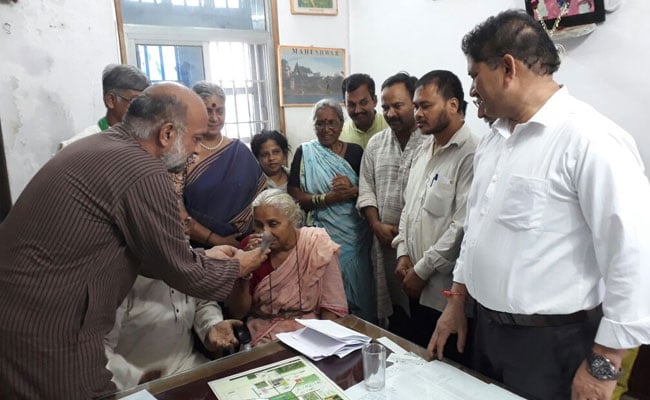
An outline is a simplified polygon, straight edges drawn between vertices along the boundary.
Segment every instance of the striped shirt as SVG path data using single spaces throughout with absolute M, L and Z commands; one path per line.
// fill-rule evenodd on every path
M 390 127 L 373 136 L 365 149 L 361 165 L 359 181 L 359 195 L 357 201 L 357 208 L 376 207 L 382 223 L 398 226 L 404 202 L 403 196 L 408 178 L 413 155 L 424 140 L 424 136 L 417 130 L 412 133 L 404 149 L 402 149 L 398 139 Z M 386 318 L 392 314 L 393 303 L 397 303 L 405 310 L 409 310 L 409 302 L 394 274 L 396 263 L 396 250 L 391 247 L 385 247 L 380 245 L 377 238 L 373 236 L 373 266 L 376 284 L 378 307 L 378 318 Z
M 184 293 L 201 298 L 221 300 L 227 296 L 239 272 L 237 260 L 215 260 L 190 249 L 185 239 L 171 179 L 160 160 L 145 151 L 123 126 L 117 125 L 100 135 L 94 135 L 71 144 L 56 155 L 37 173 L 25 189 L 0 228 L 0 372 L 0 398 L 82 399 L 95 397 L 114 390 L 104 353 L 103 339 L 113 326 L 117 307 L 131 287 L 138 273 L 163 280 Z

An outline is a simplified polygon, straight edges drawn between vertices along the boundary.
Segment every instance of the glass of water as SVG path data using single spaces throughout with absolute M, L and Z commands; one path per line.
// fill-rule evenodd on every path
M 386 348 L 382 345 L 378 343 L 368 343 L 362 348 L 362 352 L 364 375 L 364 382 L 368 391 L 378 391 L 383 389 L 385 385 L 386 353 Z

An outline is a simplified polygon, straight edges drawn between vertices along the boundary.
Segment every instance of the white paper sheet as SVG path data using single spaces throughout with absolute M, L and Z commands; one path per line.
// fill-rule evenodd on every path
M 439 400 L 517 400 L 521 398 L 497 386 L 486 383 L 448 364 L 438 361 L 427 362 L 423 363 L 399 361 L 386 369 L 386 387 L 380 392 L 368 392 L 362 382 L 346 390 L 346 395 L 352 400 L 399 400 L 403 399 L 424 400 L 434 399 Z
M 362 347 L 366 343 L 370 342 L 371 338 L 367 336 L 351 330 L 329 320 L 308 320 L 298 319 L 297 321 L 307 327 L 293 332 L 279 333 L 276 335 L 278 339 L 315 361 L 319 360 L 332 355 L 336 355 L 342 358 Z
M 156 400 L 156 399 L 151 393 L 146 390 L 142 390 L 142 391 L 137 392 L 122 398 L 124 400 Z

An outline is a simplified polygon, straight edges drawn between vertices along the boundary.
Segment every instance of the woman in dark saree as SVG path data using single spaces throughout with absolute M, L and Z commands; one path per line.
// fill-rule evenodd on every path
M 252 213 L 250 205 L 257 194 L 265 188 L 266 180 L 257 161 L 246 145 L 237 139 L 228 138 L 222 131 L 225 120 L 225 94 L 219 86 L 205 81 L 195 83 L 193 89 L 204 101 L 208 115 L 208 130 L 197 159 L 189 168 L 184 182 L 183 197 L 184 206 L 191 219 L 189 225 L 190 238 L 194 246 L 207 247 L 224 244 L 238 246 L 240 238 L 252 233 Z

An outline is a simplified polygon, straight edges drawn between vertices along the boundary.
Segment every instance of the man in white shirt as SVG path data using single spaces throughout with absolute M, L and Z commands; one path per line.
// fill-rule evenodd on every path
M 232 345 L 238 344 L 232 329 L 243 324 L 240 320 L 223 320 L 222 310 L 216 302 L 196 299 L 168 286 L 165 282 L 138 276 L 133 287 L 117 311 L 115 326 L 104 339 L 105 349 L 108 361 L 107 367 L 113 374 L 112 380 L 121 391 L 149 380 L 178 373 L 198 366 L 210 360 L 194 349 L 193 329 L 207 350 L 218 353 Z
M 415 300 L 411 305 L 412 339 L 422 345 L 426 345 L 446 302 L 442 291 L 450 288 L 452 281 L 452 270 L 458 255 L 463 234 L 462 228 L 466 209 L 466 199 L 472 179 L 472 161 L 478 140 L 464 123 L 466 104 L 460 79 L 450 71 L 436 70 L 426 74 L 417 82 L 414 97 L 414 104 L 416 124 L 426 138 L 414 156 L 405 192 L 405 204 L 400 218 L 399 232 L 393 242 L 397 249 L 398 260 L 395 273 L 402 283 L 402 288 L 409 297 Z M 459 354 L 447 354 L 459 362 L 470 363 Z
M 444 344 L 450 334 L 458 333 L 458 346 L 463 346 L 465 331 L 462 309 L 467 292 L 477 301 L 475 344 L 479 371 L 509 386 L 529 399 L 609 399 L 615 386 L 624 350 L 650 342 L 650 189 L 636 145 L 629 134 L 588 105 L 576 99 L 552 78 L 560 63 L 555 46 L 538 22 L 521 11 L 506 11 L 485 21 L 464 37 L 462 47 L 473 83 L 470 93 L 484 108 L 486 115 L 497 117 L 490 133 L 481 139 L 474 161 L 474 180 L 469 194 L 466 230 L 448 303 L 429 344 L 429 351 L 441 357 Z
M 137 68 L 133 66 L 124 64 L 109 64 L 104 69 L 102 75 L 103 99 L 107 111 L 105 116 L 101 118 L 98 122 L 84 129 L 83 131 L 60 143 L 57 150 L 60 150 L 75 141 L 80 139 L 105 130 L 119 122 L 121 122 L 132 99 L 138 95 L 145 89 L 151 85 L 149 78 Z
M 377 291 L 378 317 L 381 323 L 395 313 L 395 318 L 391 319 L 389 329 L 403 336 L 408 333 L 407 316 L 409 309 L 408 300 L 394 274 L 396 263 L 396 253 L 391 244 L 398 231 L 399 221 L 403 205 L 403 195 L 411 163 L 412 154 L 419 146 L 424 138 L 415 125 L 413 98 L 417 78 L 401 71 L 383 81 L 381 92 L 381 101 L 384 117 L 391 127 L 378 133 L 371 138 L 364 152 L 360 169 L 358 207 L 365 217 L 374 234 L 372 256 Z

